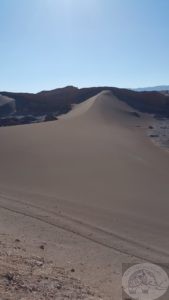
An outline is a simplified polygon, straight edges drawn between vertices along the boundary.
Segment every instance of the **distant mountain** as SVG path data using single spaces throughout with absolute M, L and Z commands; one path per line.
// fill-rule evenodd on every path
M 60 88 L 49 91 L 43 91 L 36 94 L 28 93 L 23 93 L 1 92 L 0 93 L 3 97 L 3 103 L 7 102 L 8 98 L 12 99 L 15 106 L 16 111 L 9 109 L 4 110 L 4 105 L 0 106 L 0 126 L 4 126 L 13 125 L 52 120 L 56 120 L 59 115 L 66 113 L 71 110 L 73 104 L 77 104 L 82 102 L 99 93 L 105 90 L 109 90 L 120 100 L 126 102 L 130 106 L 138 111 L 150 113 L 159 116 L 165 117 L 169 117 L 169 96 L 165 93 L 160 93 L 155 91 L 149 92 L 148 91 L 140 92 L 126 89 L 122 89 L 113 87 L 95 87 L 78 89 L 78 88 L 71 86 L 67 86 L 69 87 Z M 9 108 L 9 105 L 6 107 Z
M 162 85 L 160 86 L 150 87 L 140 88 L 134 89 L 137 91 L 169 91 L 169 85 Z

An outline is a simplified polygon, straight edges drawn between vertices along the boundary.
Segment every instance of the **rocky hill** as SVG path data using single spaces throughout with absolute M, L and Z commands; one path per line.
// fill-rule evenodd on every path
M 0 125 L 3 126 L 36 122 L 54 120 L 56 120 L 58 115 L 64 114 L 71 110 L 73 104 L 80 103 L 97 94 L 104 90 L 109 90 L 122 101 L 125 102 L 138 111 L 150 113 L 160 117 L 169 117 L 169 99 L 168 95 L 163 93 L 157 92 L 139 92 L 131 90 L 125 89 L 121 89 L 113 87 L 95 87 L 78 89 L 78 88 L 71 86 L 66 86 L 68 87 L 60 88 L 48 91 L 42 91 L 36 94 L 30 93 L 20 93 L 4 92 L 0 92 L 1 97 L 8 99 L 12 99 L 15 104 L 15 108 L 11 109 L 11 102 L 7 106 L 1 105 L 0 108 Z

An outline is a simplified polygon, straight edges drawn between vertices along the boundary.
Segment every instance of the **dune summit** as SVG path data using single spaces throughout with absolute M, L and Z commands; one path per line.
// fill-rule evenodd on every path
M 169 258 L 169 243 L 166 239 L 169 228 L 168 216 L 169 208 L 169 194 L 168 181 L 169 159 L 168 153 L 153 144 L 147 135 L 147 129 L 152 123 L 152 116 L 138 111 L 119 99 L 111 90 L 105 90 L 92 97 L 80 104 L 76 104 L 70 112 L 60 116 L 58 121 L 54 122 L 19 126 L 15 127 L 4 127 L 0 129 L 0 187 L 1 191 L 0 200 L 0 205 L 2 209 L 18 214 L 26 218 L 32 218 L 62 229 L 68 233 L 76 235 L 79 239 L 85 238 L 87 245 L 79 249 L 83 252 L 92 249 L 96 256 L 93 260 L 93 266 L 89 267 L 87 262 L 83 273 L 84 279 L 90 275 L 91 282 L 98 286 L 105 276 L 110 281 L 114 280 L 118 286 L 116 275 L 110 275 L 110 269 L 105 265 L 109 259 L 114 263 L 118 261 L 118 275 L 121 262 L 132 261 L 131 257 L 149 260 L 153 262 L 161 261 L 166 262 Z M 103 262 L 98 259 L 97 247 L 103 247 L 104 251 L 109 251 L 108 258 L 102 257 Z M 111 289 L 106 281 L 102 288 L 106 299 L 110 299 Z M 60 242 L 64 248 L 69 248 L 76 253 L 78 246 L 73 247 L 64 239 Z M 105 270 L 102 275 L 94 277 L 95 269 L 100 264 Z M 114 287 L 116 297 L 119 297 L 119 288 Z M 76 261 L 77 257 L 72 254 L 72 260 Z M 41 222 L 37 230 L 37 236 L 41 226 Z M 21 220 L 17 219 L 16 223 L 20 224 Z M 8 221 L 10 229 L 10 219 Z M 48 237 L 44 235 L 44 239 Z
M 31 93 L 23 93 L 1 92 L 2 96 L 0 97 L 6 97 L 11 98 L 15 101 L 15 105 L 16 109 L 15 112 L 10 110 L 6 110 L 4 115 L 5 119 L 0 117 L 0 126 L 4 126 L 24 124 L 39 122 L 56 120 L 57 117 L 61 115 L 70 111 L 73 105 L 81 103 L 92 97 L 97 95 L 102 92 L 106 90 L 110 91 L 120 100 L 141 112 L 146 112 L 154 115 L 158 117 L 169 117 L 169 99 L 168 94 L 164 91 L 159 92 L 155 91 L 147 92 L 139 92 L 132 90 L 113 87 L 99 87 L 79 88 L 72 86 L 66 86 L 68 87 L 53 89 L 55 90 L 43 91 L 35 94 Z

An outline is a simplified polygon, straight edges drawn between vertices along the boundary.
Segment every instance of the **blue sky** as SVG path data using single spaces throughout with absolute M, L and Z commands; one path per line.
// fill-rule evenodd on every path
M 124 87 L 136 87 L 169 84 L 169 0 L 164 0 L 0 0 L 0 90 L 36 92 L 45 89 L 50 89 L 70 85 L 81 87 L 88 86 L 98 86 L 102 85 Z

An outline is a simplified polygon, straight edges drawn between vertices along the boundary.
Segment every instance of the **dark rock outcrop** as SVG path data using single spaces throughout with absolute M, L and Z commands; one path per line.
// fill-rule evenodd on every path
M 110 90 L 120 100 L 125 102 L 133 108 L 141 112 L 145 112 L 150 113 L 155 115 L 159 118 L 164 117 L 169 117 L 169 98 L 167 95 L 157 92 L 139 92 L 131 90 L 126 89 L 122 89 L 111 87 L 99 87 L 85 88 L 79 89 L 72 86 L 68 86 L 68 87 L 56 89 L 49 91 L 43 91 L 39 93 L 35 94 L 27 93 L 18 93 L 0 92 L 1 95 L 14 99 L 16 108 L 16 115 L 23 115 L 25 119 L 24 120 L 20 119 L 22 124 L 37 121 L 35 120 L 31 121 L 29 116 L 36 119 L 37 116 L 46 115 L 46 121 L 56 118 L 55 116 L 67 113 L 70 109 L 71 111 L 72 104 L 80 103 L 97 94 L 104 90 Z M 13 125 L 14 122 L 20 122 L 10 118 L 7 122 L 7 124 L 9 120 L 9 125 Z M 7 117 L 10 115 L 10 111 L 6 110 L 2 115 Z

